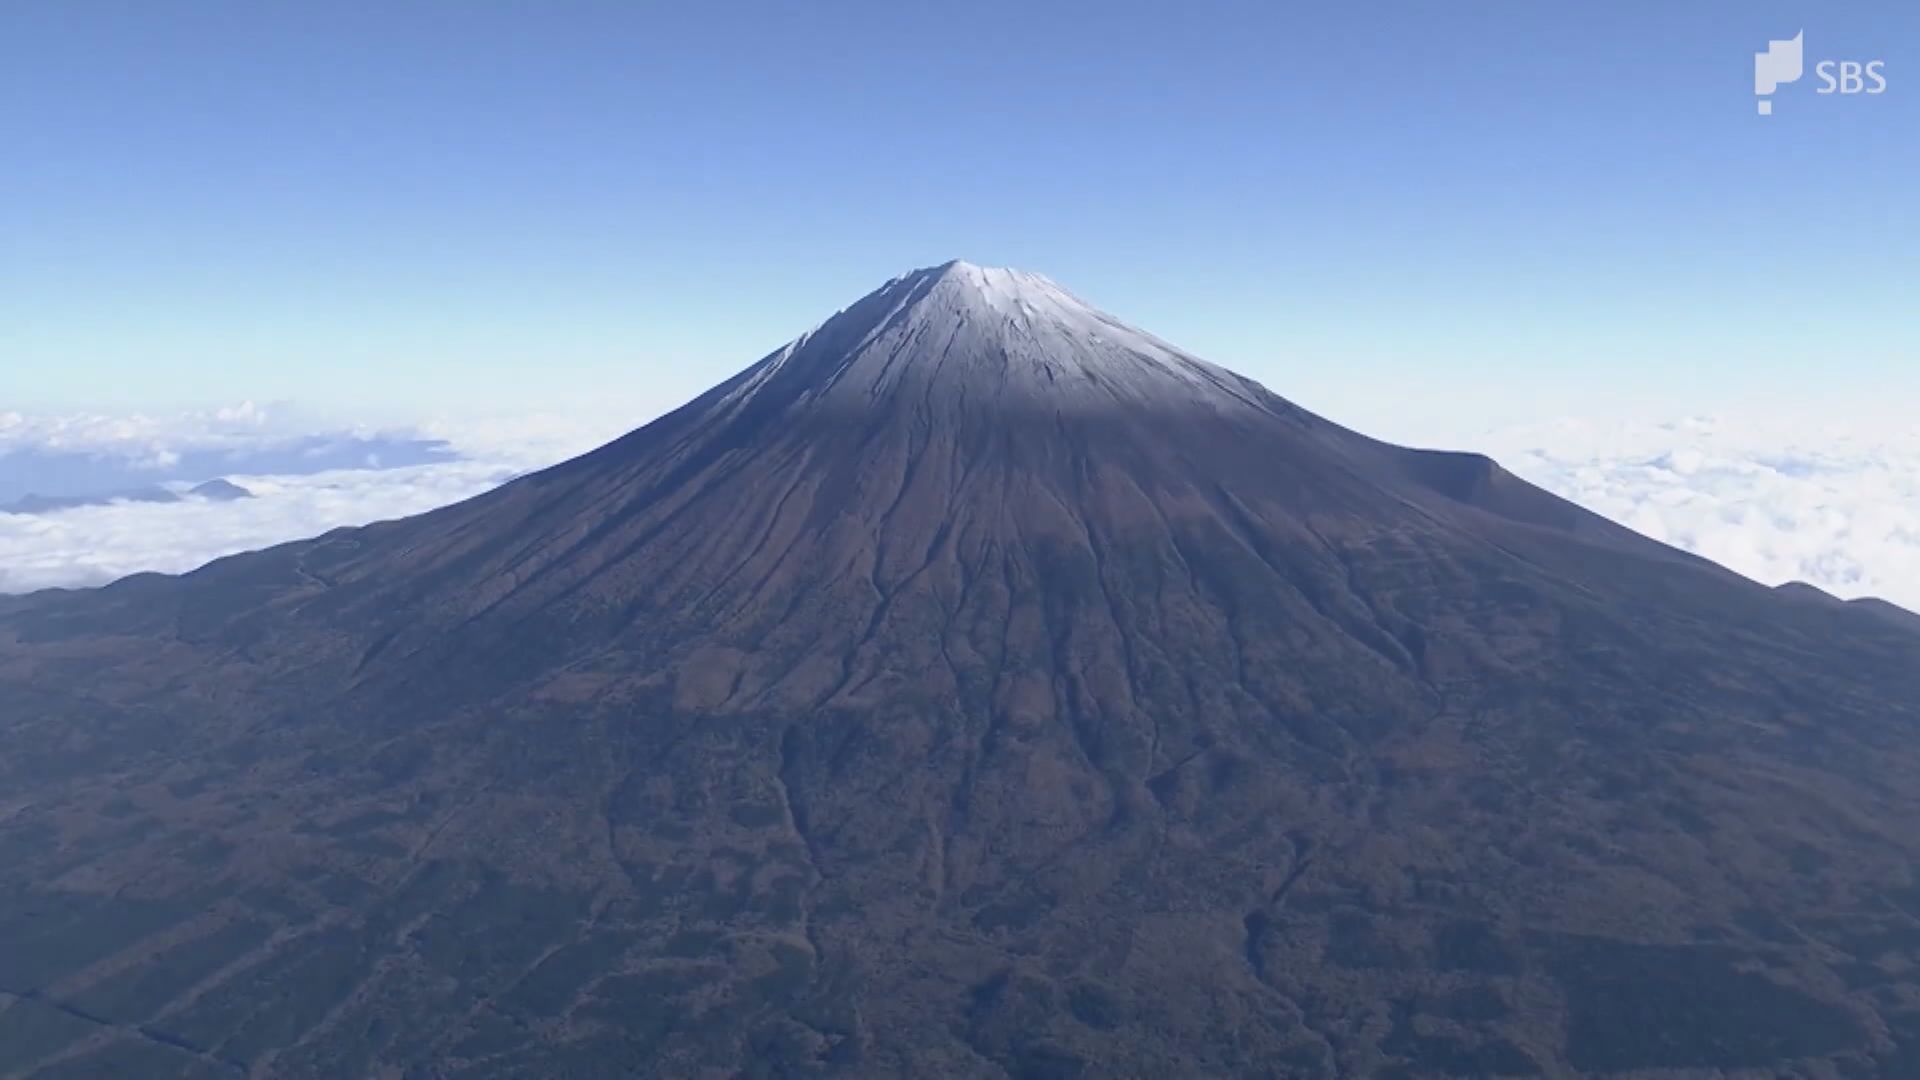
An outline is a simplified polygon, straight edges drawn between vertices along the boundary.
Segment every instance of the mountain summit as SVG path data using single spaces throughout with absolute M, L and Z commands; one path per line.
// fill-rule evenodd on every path
M 1091 410 L 1120 404 L 1214 408 L 1246 403 L 1244 381 L 1100 312 L 1041 275 L 1016 270 L 984 268 L 958 261 L 900 276 L 796 342 L 763 366 L 769 379 L 786 371 L 829 404 L 865 410 L 895 395 L 925 392 L 963 394 L 968 386 L 991 396 L 1002 407 Z
M 954 263 L 901 276 L 674 413 L 592 453 L 444 510 L 219 561 L 194 573 L 0 603 L 0 1073 L 306 1076 L 1074 1076 L 1905 1075 L 1920 1069 L 1920 847 L 1907 824 L 1920 809 L 1920 638 L 1906 622 L 1769 590 L 1559 501 L 1476 455 L 1410 450 L 1366 439 L 1101 313 L 1038 275 Z

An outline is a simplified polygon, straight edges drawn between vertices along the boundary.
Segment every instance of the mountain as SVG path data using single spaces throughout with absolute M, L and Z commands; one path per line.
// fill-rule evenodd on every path
M 461 455 L 446 441 L 404 433 L 339 432 L 274 435 L 243 421 L 238 427 L 217 417 L 182 418 L 154 429 L 142 427 L 151 422 L 136 418 L 77 418 L 24 416 L 10 438 L 0 442 L 0 505 L 38 493 L 64 497 L 106 498 L 118 492 L 195 482 L 211 475 L 307 475 L 335 469 L 385 469 L 458 461 Z M 142 434 L 140 438 L 125 439 L 127 423 Z M 195 438 L 195 430 L 213 438 Z
M 253 493 L 244 487 L 221 478 L 217 478 L 194 486 L 187 493 L 189 497 L 197 497 L 211 501 L 224 502 L 236 501 L 254 497 Z
M 52 496 L 30 493 L 10 503 L 0 506 L 0 513 L 26 514 L 42 514 L 83 507 L 110 505 L 116 503 L 170 503 L 179 501 L 180 497 L 171 490 L 155 486 L 92 495 L 72 496 Z
M 1536 490 L 1479 455 L 1401 449 L 1353 433 L 1093 309 L 1040 276 L 952 263 L 900 277 L 681 409 L 599 450 L 441 511 L 222 560 L 191 574 L 0 600 L 0 1074 L 256 1076 L 1863 1076 L 1920 1074 L 1919 632 L 1758 585 Z
M 83 507 L 111 505 L 117 503 L 175 503 L 183 501 L 183 496 L 170 489 L 157 485 L 94 495 L 52 496 L 32 494 L 0 507 L 0 513 L 27 514 L 42 514 Z M 253 494 L 245 488 L 223 479 L 214 479 L 193 487 L 186 492 L 186 497 L 223 502 L 251 498 Z

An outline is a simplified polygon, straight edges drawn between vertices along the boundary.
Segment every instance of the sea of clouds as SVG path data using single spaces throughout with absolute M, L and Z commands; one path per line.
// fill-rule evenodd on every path
M 1898 421 L 1823 427 L 1794 417 L 1763 419 L 1701 416 L 1667 422 L 1564 419 L 1486 432 L 1474 448 L 1489 453 L 1514 473 L 1655 539 L 1689 550 L 1766 584 L 1805 581 L 1845 598 L 1876 596 L 1920 611 L 1920 425 Z
M 0 592 L 100 584 L 136 571 L 182 572 L 224 555 L 315 535 L 328 529 L 414 514 L 480 494 L 513 477 L 586 451 L 647 417 L 548 415 L 433 421 L 383 431 L 330 425 L 287 411 L 245 405 L 217 411 L 169 416 L 33 415 L 0 412 L 0 505 L 28 492 L 58 496 L 228 478 L 256 496 L 235 502 L 120 503 L 39 514 L 0 514 Z M 1894 423 L 1821 430 L 1798 423 L 1695 417 L 1671 421 L 1560 419 L 1461 433 L 1440 444 L 1489 453 L 1517 474 L 1652 537 L 1712 559 L 1768 585 L 1803 580 L 1844 597 L 1877 596 L 1920 610 L 1920 426 Z
M 179 491 L 216 477 L 240 485 L 254 497 L 228 502 L 189 498 L 176 502 L 111 502 L 44 513 L 0 513 L 0 592 L 97 585 L 140 571 L 185 572 L 222 556 L 316 535 L 333 528 L 409 516 L 481 494 L 516 476 L 588 450 L 628 426 L 618 420 L 540 415 L 498 419 L 440 420 L 388 429 L 341 427 L 289 410 L 248 406 L 176 415 L 34 415 L 0 412 L 0 507 L 30 494 L 99 496 L 158 487 Z

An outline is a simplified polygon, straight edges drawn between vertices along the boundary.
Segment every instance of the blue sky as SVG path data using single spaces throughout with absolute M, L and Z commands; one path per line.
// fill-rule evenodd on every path
M 1868 401 L 1920 386 L 1916 190 L 1920 161 L 1920 5 L 1901 3 L 867 3 L 26 3 L 0 9 L 0 409 L 155 408 L 281 398 L 367 415 L 615 403 L 647 416 L 737 369 L 898 272 L 954 258 L 1039 270 L 1129 320 L 1339 418 L 1370 402 L 1502 401 L 1509 410 L 1554 410 L 1612 395 L 1694 409 L 1737 395 Z M 1808 74 L 1757 116 L 1750 54 L 1804 28 Z M 1820 97 L 1812 65 L 1823 59 L 1885 60 L 1886 94 Z

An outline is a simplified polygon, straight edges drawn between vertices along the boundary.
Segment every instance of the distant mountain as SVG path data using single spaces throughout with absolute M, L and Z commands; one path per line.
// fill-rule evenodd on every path
M 170 447 L 164 464 L 154 462 L 151 447 L 142 443 L 139 455 L 131 456 L 100 447 L 0 446 L 0 506 L 38 492 L 66 497 L 97 496 L 224 475 L 305 475 L 339 469 L 383 469 L 458 461 L 461 455 L 445 441 L 408 435 L 366 435 L 339 433 L 255 438 L 232 445 Z
M 1477 455 L 1402 449 L 1357 435 L 1091 308 L 1040 276 L 953 263 L 898 278 L 685 407 L 597 451 L 450 508 L 100 589 L 0 599 L 0 1074 L 158 1076 L 1670 1077 L 1920 1076 L 1920 632 L 1766 588 L 1554 498 Z
M 136 489 L 85 496 L 47 496 L 31 494 L 10 504 L 0 505 L 0 513 L 27 514 L 42 514 L 83 507 L 109 505 L 116 503 L 176 503 L 183 500 L 183 495 L 167 488 L 152 486 Z M 198 485 L 187 491 L 185 497 L 222 502 L 251 498 L 253 492 L 223 479 L 215 479 Z
M 169 503 L 179 501 L 180 496 L 165 488 L 152 487 L 87 496 L 50 496 L 30 494 L 9 504 L 0 505 L 0 512 L 19 514 L 43 514 L 81 507 L 107 505 L 117 502 L 144 503 Z
M 220 502 L 227 502 L 253 498 L 253 493 L 247 489 L 224 479 L 214 479 L 195 486 L 188 491 L 189 496 Z

